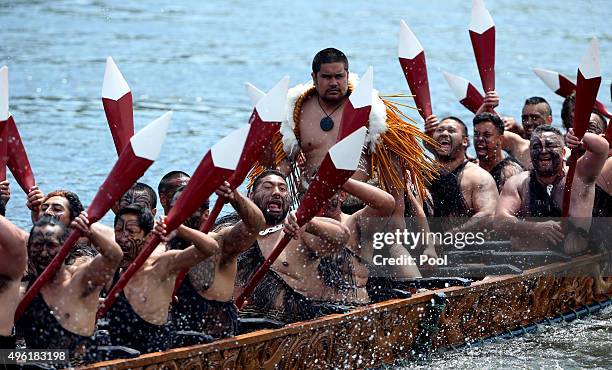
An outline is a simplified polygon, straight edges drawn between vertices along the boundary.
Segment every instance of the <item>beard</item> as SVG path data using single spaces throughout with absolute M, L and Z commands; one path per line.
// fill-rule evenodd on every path
M 267 209 L 262 209 L 262 212 L 265 220 L 268 225 L 277 225 L 281 223 L 286 217 L 289 211 L 289 207 L 284 207 L 281 213 L 272 213 Z

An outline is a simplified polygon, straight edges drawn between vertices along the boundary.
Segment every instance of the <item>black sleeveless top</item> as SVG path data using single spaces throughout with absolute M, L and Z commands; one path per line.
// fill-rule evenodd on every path
M 72 357 L 74 353 L 81 351 L 93 344 L 93 338 L 76 334 L 63 328 L 50 309 L 40 293 L 32 300 L 32 301 L 24 313 L 16 324 L 18 336 L 22 336 L 25 340 L 27 348 L 36 349 L 68 349 Z
M 207 334 L 216 339 L 234 336 L 238 331 L 238 311 L 233 301 L 223 302 L 213 300 L 209 300 L 201 296 L 193 286 L 188 273 L 186 278 L 181 285 L 177 293 L 178 301 L 173 303 L 171 312 L 172 314 L 172 320 L 178 330 L 195 331 Z
M 499 192 L 501 190 L 502 174 L 503 169 L 507 166 L 516 164 L 522 169 L 524 169 L 522 165 L 512 156 L 507 156 L 490 170 L 489 172 L 495 181 Z
M 529 177 L 529 198 L 528 209 L 530 217 L 562 217 L 562 210 L 561 208 L 548 193 L 546 187 L 537 181 L 535 171 L 531 169 Z M 564 177 L 557 180 L 556 183 L 564 179 Z
M 438 178 L 432 182 L 429 188 L 433 201 L 433 205 L 434 217 L 472 217 L 473 211 L 469 209 L 461 192 L 459 180 L 464 169 L 468 162 L 466 161 L 450 173 L 444 174 L 440 174 Z
M 170 314 L 168 317 L 168 322 L 163 325 L 158 325 L 150 323 L 141 318 L 132 308 L 122 290 L 119 294 L 114 304 L 107 313 L 107 317 L 109 321 L 109 332 L 111 344 L 129 347 L 138 350 L 143 354 L 153 352 L 162 351 L 172 347 L 174 330 Z M 113 280 L 114 285 L 119 277 L 118 271 Z
M 593 209 L 592 213 L 593 217 L 612 217 L 612 195 L 608 194 L 607 192 L 597 185 L 595 187 L 595 196 Z

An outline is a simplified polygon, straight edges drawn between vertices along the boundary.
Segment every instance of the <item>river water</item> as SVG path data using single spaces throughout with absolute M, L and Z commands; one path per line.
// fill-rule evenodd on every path
M 230 131 L 246 123 L 251 110 L 243 85 L 246 80 L 266 90 L 287 73 L 295 84 L 308 80 L 311 58 L 318 50 L 332 46 L 343 50 L 351 60 L 350 70 L 361 75 L 369 65 L 374 66 L 376 88 L 385 93 L 409 93 L 397 59 L 399 20 L 405 19 L 426 49 L 433 107 L 437 116 L 456 115 L 470 123 L 470 114 L 457 102 L 442 76 L 443 69 L 462 76 L 480 86 L 467 31 L 472 2 L 464 0 L 353 2 L 198 1 L 171 2 L 149 1 L 60 0 L 56 1 L 0 1 L 0 63 L 10 66 L 10 109 L 21 132 L 39 186 L 46 192 L 59 188 L 74 190 L 87 205 L 117 158 L 100 100 L 106 56 L 112 55 L 132 89 L 135 105 L 135 123 L 137 130 L 169 109 L 174 111 L 171 128 L 161 157 L 142 179 L 155 187 L 164 172 L 177 169 L 192 172 L 211 145 Z M 611 8 L 609 0 L 538 2 L 523 0 L 489 0 L 487 5 L 495 21 L 497 33 L 497 89 L 502 98 L 498 112 L 518 118 L 525 98 L 535 95 L 543 96 L 552 104 L 555 125 L 560 125 L 561 98 L 553 94 L 531 71 L 532 67 L 553 69 L 575 78 L 576 68 L 591 36 L 600 40 L 603 82 L 598 99 L 610 103 L 609 87 L 612 76 L 612 49 Z M 434 364 L 468 369 L 475 363 L 485 367 L 611 367 L 611 317 L 606 316 L 523 339 L 434 360 Z M 13 181 L 13 195 L 6 214 L 22 228 L 30 224 L 24 196 Z

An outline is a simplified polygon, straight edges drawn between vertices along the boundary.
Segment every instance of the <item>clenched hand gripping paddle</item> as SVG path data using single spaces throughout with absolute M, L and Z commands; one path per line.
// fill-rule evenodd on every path
M 400 33 L 398 51 L 399 61 L 410 89 L 413 96 L 420 115 L 424 120 L 432 114 L 432 110 L 426 63 L 426 59 L 424 49 L 414 34 L 403 20 L 400 21 Z

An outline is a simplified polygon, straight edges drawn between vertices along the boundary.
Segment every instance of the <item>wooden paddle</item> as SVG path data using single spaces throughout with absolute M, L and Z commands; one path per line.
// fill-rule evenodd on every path
M 426 64 L 426 59 L 424 49 L 414 34 L 403 19 L 400 22 L 400 33 L 398 51 L 399 61 L 421 117 L 425 120 L 428 117 L 432 115 L 432 109 L 428 79 Z
M 582 140 L 587 128 L 591 112 L 595 103 L 601 81 L 599 48 L 597 39 L 593 37 L 579 65 L 577 73 L 576 100 L 574 115 L 574 122 L 573 127 L 575 136 Z M 562 210 L 562 216 L 565 221 L 568 216 L 571 203 L 571 194 L 577 161 L 580 155 L 579 150 L 573 150 L 568 161 L 568 172 L 566 178 Z
M 469 26 L 469 33 L 475 57 L 483 88 L 485 93 L 491 91 L 495 90 L 495 25 L 491 16 L 484 4 L 484 0 L 474 0 L 471 13 L 471 18 Z
M 126 81 L 112 58 L 108 56 L 107 60 L 102 89 L 102 100 L 106 117 L 113 139 L 118 156 L 134 134 L 133 109 L 133 100 L 131 91 Z

